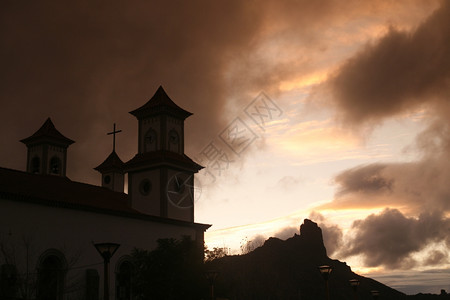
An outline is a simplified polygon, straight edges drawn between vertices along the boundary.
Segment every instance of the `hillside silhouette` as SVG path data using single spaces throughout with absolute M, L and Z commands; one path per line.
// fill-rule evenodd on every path
M 326 249 L 323 242 L 322 232 L 317 224 L 306 218 L 300 228 L 300 235 L 296 235 L 284 241 L 276 238 L 270 238 L 265 241 L 264 245 L 245 255 L 226 256 L 207 263 L 206 267 L 219 272 L 215 285 L 216 296 L 231 299 L 288 299 L 317 300 L 326 299 L 325 282 L 318 269 L 319 265 L 330 265 L 333 269 L 329 278 L 329 293 L 332 300 L 356 299 L 353 290 L 348 280 L 357 279 L 361 282 L 357 290 L 357 299 L 374 299 L 370 292 L 376 289 L 380 294 L 379 299 L 419 299 L 414 296 L 408 296 L 375 280 L 361 276 L 353 272 L 346 263 L 331 259 L 327 255 Z M 422 299 L 438 299 L 430 295 L 431 298 L 419 298 Z

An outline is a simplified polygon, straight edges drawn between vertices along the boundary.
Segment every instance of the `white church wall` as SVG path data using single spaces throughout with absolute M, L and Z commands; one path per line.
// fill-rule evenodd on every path
M 68 209 L 7 200 L 1 200 L 0 219 L 0 241 L 6 245 L 14 247 L 19 272 L 25 272 L 27 259 L 29 272 L 36 274 L 39 257 L 48 249 L 55 249 L 60 251 L 65 257 L 68 263 L 69 271 L 66 276 L 66 286 L 69 290 L 64 299 L 72 299 L 79 296 L 85 292 L 84 286 L 86 269 L 96 269 L 100 277 L 100 295 L 102 295 L 103 279 L 103 260 L 92 243 L 107 242 L 113 242 L 121 245 L 111 260 L 110 269 L 110 291 L 111 299 L 115 299 L 115 280 L 114 271 L 119 260 L 130 253 L 135 248 L 152 250 L 157 244 L 157 238 L 179 238 L 186 235 L 195 239 L 196 232 L 193 228 L 163 223 L 152 222 L 113 215 L 102 214 L 86 211 Z M 29 257 L 25 256 L 24 241 L 29 242 Z

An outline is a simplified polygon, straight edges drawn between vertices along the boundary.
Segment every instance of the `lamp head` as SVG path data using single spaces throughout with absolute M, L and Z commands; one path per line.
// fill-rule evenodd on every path
M 360 285 L 360 281 L 357 279 L 352 279 L 350 280 L 349 281 L 349 282 L 354 291 L 356 291 L 358 286 Z
M 327 265 L 323 265 L 318 267 L 320 272 L 325 280 L 328 280 L 329 276 L 333 269 L 331 266 Z
M 120 244 L 114 243 L 98 243 L 93 245 L 95 246 L 95 247 L 100 254 L 103 258 L 104 260 L 109 261 L 110 259 L 114 254 L 117 250 L 119 248 Z
M 376 290 L 374 290 L 370 291 L 370 292 L 372 296 L 374 300 L 375 298 L 375 300 L 378 299 L 378 298 L 380 294 L 380 292 Z
M 217 277 L 219 273 L 218 271 L 212 270 L 207 270 L 209 271 L 205 271 L 205 273 L 204 273 L 206 278 L 209 282 L 212 285 Z

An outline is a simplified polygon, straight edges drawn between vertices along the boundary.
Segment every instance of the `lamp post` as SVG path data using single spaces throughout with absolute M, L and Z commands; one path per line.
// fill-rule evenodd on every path
M 323 265 L 318 267 L 320 272 L 322 275 L 325 281 L 326 287 L 326 294 L 327 300 L 329 300 L 330 299 L 329 294 L 329 289 L 328 282 L 329 276 L 332 271 L 333 268 L 331 266 L 325 265 Z
M 370 292 L 374 300 L 377 300 L 380 294 L 380 292 L 376 290 L 374 290 L 370 291 Z
M 357 293 L 357 289 L 360 284 L 360 281 L 357 279 L 353 279 L 349 280 L 351 286 L 354 292 L 354 299 L 357 300 L 358 298 Z
M 217 277 L 219 273 L 220 272 L 218 272 L 214 270 L 210 270 L 205 272 L 205 276 L 208 281 L 210 285 L 211 297 L 212 300 L 214 300 L 214 282 Z
M 120 244 L 114 243 L 98 243 L 93 245 L 95 246 L 95 247 L 100 254 L 104 260 L 104 300 L 109 300 L 109 269 L 108 271 L 109 263 L 111 258 L 117 250 L 119 248 Z

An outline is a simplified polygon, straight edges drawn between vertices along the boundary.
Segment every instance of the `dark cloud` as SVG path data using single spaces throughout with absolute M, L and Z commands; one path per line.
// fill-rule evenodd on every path
M 394 209 L 386 209 L 378 215 L 373 214 L 362 220 L 355 221 L 352 226 L 351 231 L 351 235 L 346 242 L 346 247 L 341 249 L 340 254 L 345 257 L 355 255 L 362 255 L 364 261 L 367 266 L 372 267 L 383 266 L 389 268 L 400 268 L 407 269 L 413 267 L 418 264 L 429 263 L 435 264 L 439 261 L 444 260 L 445 256 L 439 252 L 435 252 L 423 262 L 417 261 L 411 255 L 425 249 L 427 245 L 444 241 L 449 245 L 450 219 L 446 218 L 441 212 L 425 213 L 420 214 L 418 218 L 407 217 L 398 210 Z
M 448 158 L 450 154 L 450 71 L 450 21 L 447 16 L 450 12 L 450 2 L 442 1 L 440 7 L 430 17 L 411 32 L 400 31 L 392 27 L 385 36 L 378 41 L 368 45 L 358 54 L 345 63 L 330 82 L 335 102 L 345 123 L 359 128 L 381 122 L 387 118 L 421 108 L 425 111 L 423 120 L 428 127 L 417 136 L 414 147 L 421 155 L 417 161 L 401 163 L 379 163 L 360 166 L 342 172 L 334 178 L 338 189 L 332 202 L 321 207 L 337 209 L 348 208 L 369 208 L 390 207 L 397 208 L 403 212 L 389 210 L 377 217 L 373 216 L 355 226 L 358 238 L 368 241 L 372 233 L 363 226 L 383 219 L 391 225 L 392 236 L 385 233 L 383 242 L 395 241 L 397 232 L 408 232 L 416 221 L 412 216 L 416 216 L 421 220 L 427 219 L 433 224 L 431 219 L 425 216 L 433 216 L 435 211 L 449 212 L 450 208 L 450 162 Z M 399 253 L 407 255 L 422 248 L 428 240 L 424 237 L 405 244 L 406 249 L 395 249 L 389 259 L 385 261 L 375 255 L 367 258 L 371 265 L 384 264 L 392 266 L 408 263 Z M 358 248 L 354 245 L 353 251 Z
M 386 167 L 386 165 L 380 164 L 374 164 L 366 166 L 360 166 L 353 169 L 347 170 L 335 177 L 335 182 L 340 185 L 340 189 L 337 194 L 338 196 L 342 196 L 351 192 L 363 191 L 367 193 L 380 193 L 389 192 L 392 188 L 392 181 L 385 178 L 382 174 L 383 171 Z
M 209 1 L 143 1 L 96 3 L 85 1 L 68 2 L 62 1 L 1 1 L 0 6 L 0 91 L 2 127 L 0 133 L 4 147 L 0 147 L 0 165 L 7 167 L 24 169 L 26 153 L 25 147 L 16 141 L 32 134 L 50 115 L 59 131 L 77 142 L 69 148 L 68 174 L 72 179 L 93 182 L 99 176 L 90 169 L 103 161 L 111 150 L 111 140 L 106 135 L 115 121 L 123 131 L 118 137 L 117 151 L 125 161 L 136 153 L 137 122 L 127 112 L 139 107 L 149 99 L 161 83 L 179 106 L 195 113 L 186 123 L 187 153 L 196 154 L 223 129 L 227 122 L 233 118 L 227 115 L 231 104 L 238 110 L 250 101 L 262 90 L 277 96 L 279 81 L 293 78 L 311 70 L 311 56 L 327 46 L 319 32 L 366 12 L 376 15 L 396 11 L 405 4 L 394 4 L 380 0 L 365 4 L 355 1 L 340 2 L 332 0 L 283 2 Z M 408 8 L 422 6 L 421 1 L 408 2 Z M 283 55 L 289 50 L 290 57 Z
M 441 251 L 437 250 L 433 250 L 427 255 L 429 255 L 426 260 L 425 259 L 424 265 L 430 266 L 435 265 L 440 265 L 444 264 L 448 262 L 448 255 L 445 253 Z
M 413 32 L 407 32 L 391 27 L 386 35 L 378 41 L 369 44 L 357 55 L 348 60 L 338 71 L 334 78 L 329 82 L 335 103 L 339 109 L 342 119 L 349 124 L 357 126 L 379 122 L 385 118 L 421 107 L 438 111 L 442 105 L 448 107 L 449 102 L 448 95 L 450 88 L 450 20 L 448 16 L 450 12 L 450 2 L 441 0 L 441 7 Z
M 449 258 L 441 251 L 436 250 L 427 252 L 426 247 L 436 245 L 442 240 L 449 248 L 450 220 L 444 216 L 450 209 L 450 165 L 447 155 L 442 154 L 442 147 L 435 157 L 429 153 L 421 160 L 417 162 L 392 164 L 378 164 L 363 166 L 342 172 L 336 179 L 339 189 L 334 200 L 322 207 L 330 209 L 395 207 L 399 209 L 387 209 L 378 215 L 371 215 L 363 220 L 355 221 L 346 238 L 350 239 L 338 252 L 339 258 L 354 255 L 363 255 L 366 266 L 383 266 L 387 268 L 398 268 L 407 269 L 419 265 L 431 266 L 446 262 Z M 422 251 L 427 258 L 421 261 L 416 261 L 413 254 Z
M 445 217 L 445 213 L 449 211 L 450 189 L 448 182 L 450 177 L 449 170 L 449 164 L 442 157 L 434 160 L 429 159 L 416 163 L 375 165 L 363 167 L 358 171 L 369 174 L 362 177 L 363 184 L 358 184 L 357 180 L 347 185 L 341 181 L 341 190 L 346 192 L 338 196 L 328 207 L 337 208 L 388 207 L 398 207 L 402 212 L 396 209 L 386 209 L 378 215 L 371 215 L 363 220 L 355 221 L 345 238 L 345 247 L 339 248 L 336 255 L 343 258 L 354 255 L 362 255 L 365 265 L 373 267 L 382 266 L 388 269 L 408 269 L 417 266 L 432 266 L 442 264 L 449 261 L 447 255 L 439 250 L 426 250 L 430 248 L 437 247 L 440 242 L 444 242 L 444 251 L 448 251 L 450 244 L 450 219 Z M 382 176 L 386 182 L 392 182 L 390 191 L 384 188 L 364 190 L 364 177 L 372 176 Z M 421 251 L 425 258 L 417 261 L 417 256 L 413 255 Z M 345 172 L 339 176 L 344 177 Z
M 185 2 L 137 2 L 133 5 L 114 1 L 102 4 L 85 1 L 70 3 L 47 1 L 21 3 L 5 1 L 1 5 L 0 58 L 2 58 L 0 99 L 2 99 L 2 119 L 7 119 L 8 135 L 2 137 L 2 144 L 11 143 L 11 147 L 2 147 L 1 158 L 16 168 L 18 160 L 24 164 L 25 154 L 21 158 L 14 154 L 23 146 L 15 142 L 33 133 L 50 115 L 59 131 L 78 142 L 69 149 L 69 176 L 80 177 L 103 160 L 111 149 L 111 140 L 105 135 L 115 121 L 124 132 L 118 136 L 118 153 L 128 160 L 136 151 L 137 122 L 127 112 L 144 104 L 161 83 L 174 101 L 184 108 L 196 114 L 187 121 L 188 150 L 192 151 L 192 144 L 204 144 L 220 130 L 226 119 L 223 110 L 231 86 L 224 84 L 224 75 L 230 55 L 245 49 L 249 52 L 252 37 L 257 40 L 262 18 L 252 6 L 235 1 L 216 3 L 201 1 L 195 5 Z
M 386 119 L 421 109 L 424 113 L 424 121 L 427 127 L 416 139 L 415 146 L 422 155 L 418 161 L 403 163 L 379 163 L 360 166 L 342 172 L 334 178 L 338 189 L 332 202 L 321 207 L 327 209 L 394 207 L 399 209 L 386 209 L 380 213 L 354 222 L 346 238 L 345 246 L 339 249 L 338 256 L 362 255 L 366 266 L 407 269 L 419 265 L 434 265 L 447 261 L 447 256 L 440 250 L 427 250 L 428 246 L 435 245 L 442 241 L 449 245 L 450 220 L 444 216 L 450 210 L 450 163 L 448 158 L 450 153 L 450 63 L 450 2 L 441 0 L 441 5 L 428 19 L 411 31 L 403 31 L 392 25 L 382 39 L 371 42 L 357 54 L 348 60 L 327 83 L 331 91 L 333 104 L 337 107 L 340 120 L 352 129 L 360 130 L 381 123 Z M 421 261 L 415 254 L 423 250 L 428 256 Z
M 336 176 L 335 181 L 338 185 L 338 190 L 333 201 L 322 206 L 320 208 L 342 209 L 349 208 L 364 208 L 397 207 L 410 214 L 416 215 L 424 211 L 435 210 L 450 211 L 450 171 L 450 164 L 447 154 L 442 153 L 435 155 L 430 154 L 416 162 L 389 164 L 376 164 L 361 166 L 345 171 Z

